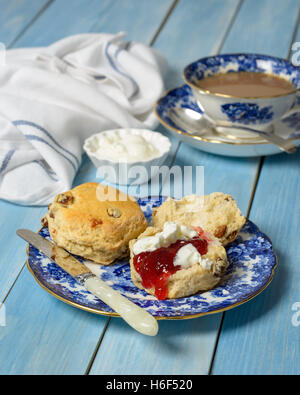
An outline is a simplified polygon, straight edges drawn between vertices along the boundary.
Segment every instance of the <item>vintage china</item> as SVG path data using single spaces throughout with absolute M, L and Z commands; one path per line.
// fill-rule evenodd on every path
M 282 152 L 279 148 L 271 144 L 260 138 L 254 137 L 249 138 L 241 129 L 239 133 L 234 129 L 223 128 L 218 128 L 218 133 L 209 128 L 205 118 L 203 124 L 203 133 L 196 135 L 192 135 L 171 120 L 168 114 L 169 110 L 174 107 L 185 108 L 189 108 L 203 114 L 197 103 L 189 85 L 185 84 L 183 86 L 170 90 L 156 103 L 155 112 L 160 122 L 172 132 L 177 137 L 181 140 L 194 147 L 210 153 L 228 156 L 244 157 L 273 155 Z M 285 139 L 292 138 L 295 146 L 300 146 L 300 111 L 296 108 L 289 115 L 274 123 L 272 132 L 277 135 Z
M 183 73 L 183 77 L 186 83 L 191 87 L 197 103 L 207 116 L 217 122 L 223 121 L 237 125 L 242 127 L 247 125 L 260 130 L 270 130 L 270 126 L 285 115 L 297 103 L 297 91 L 300 87 L 300 69 L 286 60 L 270 56 L 255 54 L 224 54 L 202 58 L 186 66 Z M 254 72 L 260 72 L 268 74 L 273 74 L 285 79 L 292 83 L 295 88 L 292 92 L 288 94 L 266 97 L 257 98 L 253 97 L 242 98 L 224 94 L 212 93 L 207 90 L 201 89 L 196 85 L 196 82 L 211 75 L 232 72 L 241 72 L 239 71 Z
M 94 134 L 85 140 L 83 148 L 95 166 L 98 170 L 97 178 L 104 178 L 105 180 L 114 184 L 129 185 L 142 184 L 148 182 L 151 176 L 155 175 L 154 170 L 163 164 L 171 148 L 171 143 L 168 137 L 165 136 L 160 133 L 146 129 L 130 128 L 124 128 L 120 129 L 113 129 Z M 125 136 L 129 133 L 142 136 L 156 147 L 159 153 L 158 155 L 152 158 L 138 161 L 125 162 L 108 159 L 95 154 L 93 147 L 98 136 L 113 133 L 117 131 Z
M 180 126 L 190 133 L 193 134 L 201 135 L 202 129 L 203 119 L 203 115 L 191 109 L 185 108 L 180 108 L 176 107 L 169 110 L 169 116 L 172 121 Z M 280 137 L 270 132 L 264 132 L 245 126 L 245 132 L 248 132 L 252 138 L 259 137 L 279 147 L 283 151 L 289 153 L 296 153 L 296 148 L 291 138 L 287 140 Z M 216 133 L 225 133 L 220 131 L 220 128 L 225 130 L 228 134 L 227 125 L 213 124 L 209 122 L 208 127 L 209 127 L 216 131 Z M 240 137 L 240 128 L 234 126 L 236 125 L 231 125 L 228 130 L 237 128 L 239 137 Z M 237 136 L 232 136 L 228 135 L 227 137 L 231 138 L 236 139 Z M 200 122 L 201 128 L 198 127 Z
M 184 298 L 159 301 L 153 296 L 135 287 L 131 280 L 128 260 L 123 260 L 109 266 L 104 266 L 88 263 L 91 270 L 115 289 L 159 319 L 186 319 L 219 312 L 233 308 L 251 299 L 262 291 L 271 282 L 276 264 L 276 257 L 273 250 L 271 241 L 252 222 L 247 221 L 235 242 L 227 246 L 227 252 L 230 263 L 228 270 L 220 285 L 212 290 Z M 108 306 L 91 294 L 52 261 L 43 255 L 33 247 L 29 245 L 27 266 L 39 284 L 47 291 L 59 299 L 75 307 L 98 314 L 113 316 L 118 316 Z M 165 198 L 161 197 L 148 197 L 137 199 L 148 221 L 151 217 L 153 208 L 159 206 Z M 48 228 L 41 228 L 40 235 L 49 238 Z

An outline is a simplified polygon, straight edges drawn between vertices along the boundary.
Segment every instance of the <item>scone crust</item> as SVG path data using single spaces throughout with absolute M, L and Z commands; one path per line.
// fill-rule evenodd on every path
M 206 291 L 215 287 L 220 281 L 228 266 L 226 251 L 217 239 L 209 243 L 209 248 L 207 254 L 202 257 L 207 258 L 214 262 L 210 270 L 204 269 L 200 264 L 196 264 L 184 269 L 181 269 L 169 277 L 167 284 L 168 290 L 167 298 L 179 298 L 189 296 L 201 291 Z M 155 295 L 155 288 L 146 289 L 143 286 L 141 277 L 135 269 L 133 261 L 134 257 L 133 250 L 133 246 L 137 239 L 148 236 L 152 236 L 161 231 L 161 228 L 154 227 L 150 226 L 136 239 L 129 242 L 130 254 L 130 259 L 131 277 L 134 284 L 140 289 L 144 289 L 150 294 Z
M 219 192 L 216 192 L 209 195 L 202 196 L 193 195 L 187 196 L 179 200 L 168 198 L 160 207 L 153 209 L 152 220 L 153 225 L 161 228 L 166 221 L 172 221 L 194 227 L 199 227 L 215 236 L 225 246 L 236 238 L 246 219 L 242 214 L 235 201 L 230 195 Z
M 126 257 L 129 253 L 128 244 L 130 240 L 135 238 L 146 229 L 147 222 L 137 202 L 132 198 L 113 188 L 94 182 L 79 185 L 79 186 L 56 197 L 54 202 L 49 205 L 48 212 L 44 218 L 44 224 L 47 223 L 51 237 L 55 243 L 72 253 L 94 261 L 94 262 L 106 265 L 111 263 L 118 258 Z M 96 197 L 109 193 L 117 199 L 115 200 L 100 200 Z

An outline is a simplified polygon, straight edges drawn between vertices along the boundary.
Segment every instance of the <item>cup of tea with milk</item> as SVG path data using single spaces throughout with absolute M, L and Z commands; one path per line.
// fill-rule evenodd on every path
M 203 58 L 190 64 L 184 69 L 183 76 L 184 80 L 191 88 L 198 105 L 203 112 L 205 117 L 217 126 L 233 126 L 232 134 L 237 126 L 242 129 L 246 127 L 271 133 L 272 124 L 296 108 L 298 98 L 297 92 L 300 87 L 300 69 L 286 60 L 270 56 L 255 54 L 225 54 Z

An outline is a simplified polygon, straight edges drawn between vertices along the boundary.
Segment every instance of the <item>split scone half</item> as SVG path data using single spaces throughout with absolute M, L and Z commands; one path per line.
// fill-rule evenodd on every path
M 94 182 L 84 184 L 80 185 L 71 190 L 56 196 L 54 202 L 49 205 L 48 212 L 42 220 L 42 224 L 48 227 L 52 240 L 59 246 L 72 253 L 93 261 L 100 264 L 107 265 L 119 258 L 125 257 L 129 255 L 129 241 L 135 238 L 147 228 L 147 222 L 138 204 L 134 199 L 114 188 L 110 187 Z
M 166 222 L 162 228 L 148 227 L 136 240 L 131 240 L 129 244 L 130 250 L 130 264 L 132 281 L 139 289 L 144 289 L 150 294 L 154 295 L 160 300 L 168 298 L 177 298 L 189 296 L 201 291 L 206 291 L 212 289 L 217 285 L 224 274 L 228 266 L 226 251 L 219 241 L 213 236 L 199 229 L 196 230 L 192 228 L 172 222 Z
M 235 201 L 230 195 L 218 192 L 203 196 L 193 195 L 184 197 L 180 200 L 176 200 L 172 198 L 168 198 L 160 207 L 154 208 L 152 216 L 152 224 L 156 227 L 161 228 L 166 221 L 171 221 L 193 227 L 199 227 L 215 236 L 225 246 L 236 238 L 240 230 L 243 226 L 245 222 L 245 218 L 242 214 Z

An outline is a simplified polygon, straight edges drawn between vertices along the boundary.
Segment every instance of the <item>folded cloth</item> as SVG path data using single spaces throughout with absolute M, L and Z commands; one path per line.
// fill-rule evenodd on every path
M 123 41 L 124 33 L 114 34 L 86 34 L 71 36 L 44 48 L 34 48 L 11 50 L 7 51 L 4 65 L 0 67 L 0 198 L 19 204 L 28 205 L 45 205 L 51 202 L 56 194 L 70 189 L 75 175 L 81 163 L 83 140 L 96 132 L 117 127 L 154 128 L 157 124 L 153 111 L 153 105 L 163 91 L 162 74 L 166 65 L 164 58 L 155 50 L 140 43 Z

